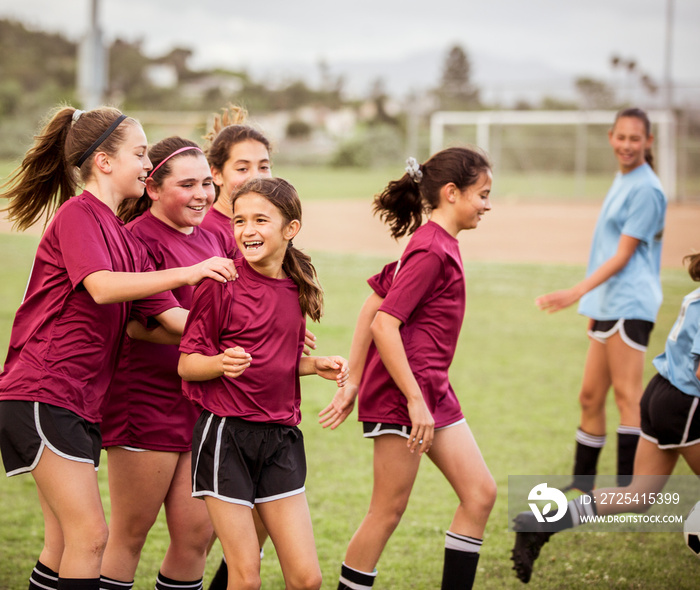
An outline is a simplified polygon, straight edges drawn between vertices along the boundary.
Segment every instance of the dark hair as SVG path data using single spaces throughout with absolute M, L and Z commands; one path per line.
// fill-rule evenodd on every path
M 294 247 L 290 241 L 284 257 L 282 267 L 285 273 L 292 279 L 299 289 L 299 300 L 302 313 L 309 316 L 313 321 L 318 321 L 323 314 L 323 291 L 319 283 L 316 271 L 309 256 Z M 301 203 L 296 190 L 289 182 L 280 178 L 252 178 L 239 187 L 232 196 L 232 209 L 239 197 L 252 193 L 258 194 L 270 201 L 281 213 L 287 224 L 294 220 L 301 222 Z
M 695 281 L 700 281 L 700 253 L 696 253 L 685 256 L 683 260 L 688 263 L 688 271 L 691 278 Z
M 208 161 L 211 167 L 221 171 L 229 158 L 231 146 L 247 140 L 253 140 L 263 144 L 269 153 L 272 149 L 269 141 L 262 133 L 250 126 L 243 124 L 247 117 L 247 111 L 241 107 L 229 104 L 223 111 L 221 115 L 215 114 L 212 126 L 205 137 L 207 144 L 205 151 Z M 219 195 L 220 187 L 215 184 L 215 195 Z
M 422 223 L 424 214 L 438 207 L 440 202 L 440 189 L 448 183 L 454 183 L 460 191 L 476 183 L 482 174 L 490 170 L 491 166 L 486 155 L 477 148 L 453 147 L 440 151 L 420 166 L 421 179 L 415 178 L 407 172 L 399 179 L 389 183 L 382 193 L 375 195 L 373 209 L 375 214 L 379 213 L 381 220 L 389 225 L 392 237 L 398 238 L 416 231 Z
M 103 107 L 81 113 L 74 122 L 73 118 L 76 109 L 65 105 L 53 111 L 31 148 L 27 152 L 21 164 L 6 183 L 2 185 L 3 191 L 0 196 L 10 199 L 10 203 L 4 210 L 16 229 L 24 230 L 35 224 L 44 215 L 46 224 L 57 208 L 76 193 L 79 181 L 86 182 L 91 178 L 94 158 L 89 157 L 77 168 L 78 161 L 91 147 L 95 142 L 122 114 L 117 108 Z M 94 153 L 103 152 L 113 157 L 123 142 L 127 125 L 139 125 L 134 119 L 126 117 L 97 147 Z
M 201 148 L 193 141 L 177 136 L 173 136 L 162 140 L 149 148 L 148 155 L 153 167 L 149 176 L 157 186 L 161 186 L 163 182 L 172 172 L 172 162 L 182 157 L 203 156 Z M 118 216 L 126 223 L 145 212 L 151 206 L 152 201 L 145 190 L 143 195 L 137 199 L 131 199 L 121 202 L 117 212 Z M 170 157 L 175 151 L 187 147 L 191 147 L 196 149 L 187 150 Z M 170 158 L 164 163 L 158 167 L 165 159 Z
M 617 113 L 613 125 L 613 129 L 614 131 L 615 125 L 620 118 L 635 118 L 641 121 L 644 126 L 646 137 L 651 136 L 651 123 L 646 112 L 639 108 L 634 107 L 630 108 L 624 109 Z M 653 155 L 650 148 L 645 149 L 645 161 L 653 168 Z

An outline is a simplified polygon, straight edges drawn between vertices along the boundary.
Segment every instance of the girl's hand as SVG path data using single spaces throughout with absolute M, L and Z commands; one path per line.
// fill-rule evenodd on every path
M 335 380 L 339 388 L 343 387 L 347 381 L 349 374 L 348 361 L 342 357 L 338 356 L 330 356 L 326 357 L 315 357 L 315 368 L 316 374 L 326 379 Z
M 539 309 L 551 313 L 564 309 L 574 304 L 580 299 L 580 295 L 573 289 L 566 289 L 544 295 L 537 298 L 535 302 Z
M 224 377 L 235 378 L 241 375 L 248 366 L 250 366 L 251 356 L 240 347 L 236 347 L 234 348 L 229 348 L 224 351 L 222 360 L 223 370 Z
M 325 428 L 329 427 L 333 430 L 343 423 L 346 418 L 352 413 L 358 392 L 358 386 L 353 384 L 348 383 L 337 391 L 329 405 L 319 413 L 319 423 Z
M 420 455 L 430 450 L 434 436 L 434 420 L 423 398 L 408 401 L 408 410 L 412 425 L 411 432 L 407 444 L 411 453 L 415 452 L 417 448 Z
M 235 280 L 238 276 L 232 259 L 220 257 L 212 257 L 200 263 L 188 267 L 190 274 L 187 281 L 188 285 L 195 285 L 205 278 L 212 278 L 221 282 L 226 282 Z
M 304 345 L 303 354 L 308 355 L 307 356 L 311 354 L 311 351 L 316 349 L 316 336 L 312 332 L 307 329 L 305 335 L 305 340 Z

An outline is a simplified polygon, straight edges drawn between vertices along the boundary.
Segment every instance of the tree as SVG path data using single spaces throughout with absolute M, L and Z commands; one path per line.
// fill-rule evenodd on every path
M 602 81 L 587 77 L 581 77 L 576 79 L 575 83 L 576 89 L 581 99 L 581 106 L 585 109 L 603 109 L 613 107 L 615 102 L 615 94 L 612 88 Z
M 465 51 L 460 45 L 455 45 L 449 49 L 445 59 L 440 85 L 436 93 L 442 109 L 459 109 L 476 108 L 480 107 L 479 90 L 471 83 L 471 64 Z

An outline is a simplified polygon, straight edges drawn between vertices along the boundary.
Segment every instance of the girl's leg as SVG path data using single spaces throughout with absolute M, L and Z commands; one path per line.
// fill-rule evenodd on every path
M 634 466 L 634 459 L 640 432 L 640 401 L 644 392 L 643 376 L 645 356 L 645 352 L 631 347 L 625 343 L 619 332 L 609 338 L 607 346 L 609 366 L 616 403 L 620 414 L 620 426 L 618 430 L 618 444 L 617 463 L 618 485 L 623 486 L 629 483 Z
M 44 519 L 44 545 L 38 561 L 30 577 L 29 590 L 43 590 L 56 589 L 58 582 L 58 573 L 64 548 L 63 534 L 58 521 L 43 495 L 41 490 L 37 488 L 38 496 Z
M 274 501 L 257 504 L 259 514 L 275 546 L 285 580 L 286 588 L 292 590 L 314 590 L 321 587 L 322 578 L 316 550 L 311 521 L 306 495 L 302 493 Z
M 700 475 L 700 442 L 691 446 L 685 447 L 679 451 L 680 453 L 686 461 L 695 474 Z
M 581 415 L 580 426 L 576 435 L 576 446 L 574 470 L 574 479 L 570 487 L 588 491 L 593 488 L 599 455 L 605 442 L 606 423 L 605 408 L 606 397 L 611 384 L 611 380 L 608 363 L 606 345 L 591 338 L 585 364 L 579 400 L 581 408 Z
M 210 496 L 205 496 L 205 504 L 215 531 L 222 545 L 224 555 L 228 563 L 228 582 L 229 588 L 257 590 L 261 586 L 260 573 L 260 555 L 251 508 L 243 505 L 226 502 Z
M 191 467 L 191 453 L 180 453 L 175 472 L 165 499 L 165 511 L 170 537 L 170 544 L 161 567 L 162 576 L 179 581 L 193 581 L 202 579 L 205 566 L 207 550 L 213 531 L 205 503 L 200 499 L 192 498 Z
M 149 451 L 137 452 L 118 447 L 109 447 L 108 452 L 108 474 L 111 505 L 110 534 L 102 566 L 102 575 L 113 580 L 124 582 L 133 581 L 143 546 L 168 492 L 178 463 L 179 453 Z
M 419 453 L 410 453 L 402 436 L 388 434 L 374 438 L 374 479 L 372 496 L 367 514 L 352 538 L 347 550 L 345 560 L 346 565 L 361 572 L 373 572 L 383 550 L 391 535 L 398 525 L 407 505 L 420 463 Z
M 47 559 L 56 551 L 59 541 L 56 529 L 56 522 L 60 528 L 63 540 L 63 550 L 58 571 L 60 578 L 99 579 L 101 561 L 108 535 L 108 531 L 100 496 L 95 468 L 92 464 L 73 461 L 59 456 L 46 447 L 32 474 L 38 487 L 45 518 L 48 510 L 47 529 L 51 538 L 45 548 Z
M 487 467 L 471 431 L 466 422 L 443 430 L 436 431 L 432 447 L 428 455 L 449 482 L 458 496 L 459 504 L 446 537 L 442 589 L 471 588 L 474 581 L 485 526 L 496 499 L 496 484 Z

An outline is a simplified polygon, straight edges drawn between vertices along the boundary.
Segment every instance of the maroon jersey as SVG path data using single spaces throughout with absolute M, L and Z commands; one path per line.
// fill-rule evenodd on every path
M 180 354 L 177 345 L 154 344 L 126 337 L 119 365 L 111 386 L 102 424 L 103 446 L 123 445 L 158 451 L 187 452 L 191 449 L 192 431 L 201 410 L 182 395 L 181 380 L 176 370 Z M 185 234 L 171 227 L 156 217 L 148 210 L 125 227 L 143 241 L 155 268 L 159 270 L 193 265 L 213 256 L 226 256 L 217 239 L 210 233 L 195 226 L 191 234 Z M 172 291 L 179 305 L 186 309 L 190 309 L 194 287 L 186 285 Z
M 227 256 L 231 258 L 239 258 L 241 254 L 236 245 L 231 224 L 231 219 L 214 208 L 210 207 L 201 223 L 200 227 L 215 235 Z
M 126 324 L 133 307 L 146 316 L 155 315 L 178 305 L 170 293 L 160 294 L 136 303 L 97 304 L 83 286 L 82 279 L 97 271 L 142 272 L 154 269 L 142 244 L 126 230 L 110 208 L 88 192 L 70 199 L 60 207 L 40 241 L 24 299 L 15 316 L 7 359 L 0 380 L 0 400 L 24 400 L 37 401 L 65 408 L 94 423 L 100 421 L 102 405 L 117 362 Z
M 243 257 L 235 261 L 239 279 L 223 284 L 206 278 L 197 287 L 180 348 L 183 353 L 198 353 L 209 356 L 217 355 L 226 349 L 240 346 L 252 356 L 251 365 L 237 378 L 220 377 L 212 380 L 197 382 L 183 382 L 183 391 L 188 398 L 218 416 L 233 416 L 249 421 L 296 425 L 300 422 L 300 387 L 298 371 L 305 335 L 305 320 L 300 309 L 298 288 L 291 279 L 273 279 L 257 273 Z
M 413 234 L 397 266 L 393 263 L 368 281 L 377 294 L 385 299 L 379 309 L 402 321 L 400 332 L 410 367 L 420 387 L 427 405 L 435 421 L 435 428 L 447 426 L 463 418 L 459 403 L 449 382 L 448 371 L 454 355 L 465 310 L 465 279 L 457 240 L 436 223 L 429 221 Z M 360 386 L 359 401 L 359 420 L 365 422 L 381 422 L 405 425 L 411 425 L 405 397 L 390 376 L 383 363 L 373 342 L 369 350 Z

